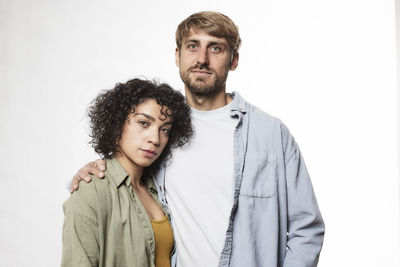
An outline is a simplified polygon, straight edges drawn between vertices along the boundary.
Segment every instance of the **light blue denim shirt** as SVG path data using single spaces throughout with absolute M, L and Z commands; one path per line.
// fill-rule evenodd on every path
M 234 132 L 234 201 L 231 211 L 225 242 L 220 258 L 219 266 L 241 267 L 245 266 L 252 267 L 260 266 L 306 267 L 317 266 L 319 254 L 322 246 L 324 233 L 324 223 L 320 213 L 309 176 L 298 146 L 287 128 L 280 120 L 269 115 L 248 103 L 237 93 L 233 93 L 234 102 L 231 109 L 231 116 L 237 119 L 237 125 Z M 165 169 L 161 169 L 154 180 L 158 190 L 160 201 L 167 207 L 164 179 L 165 175 Z M 171 260 L 173 265 L 176 261 L 176 253 Z

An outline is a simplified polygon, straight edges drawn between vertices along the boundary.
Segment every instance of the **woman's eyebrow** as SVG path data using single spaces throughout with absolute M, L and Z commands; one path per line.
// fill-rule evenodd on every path
M 168 125 L 172 125 L 173 123 L 171 120 L 166 122 L 165 122 L 162 124 L 163 126 Z
M 145 113 L 134 113 L 134 116 L 139 115 L 141 115 L 152 121 L 155 121 L 155 117 L 154 119 L 152 116 Z

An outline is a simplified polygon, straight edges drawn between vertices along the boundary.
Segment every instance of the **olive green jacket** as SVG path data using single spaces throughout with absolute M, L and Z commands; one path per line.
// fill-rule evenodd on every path
M 79 189 L 66 200 L 63 206 L 65 216 L 63 230 L 63 236 L 62 267 L 98 266 L 103 267 L 127 266 L 138 267 L 155 266 L 155 244 L 153 230 L 146 212 L 130 184 L 131 179 L 116 159 L 106 160 L 107 168 L 104 179 L 94 179 L 89 183 L 80 183 Z M 146 184 L 150 193 L 162 208 L 157 198 L 157 191 L 152 179 L 147 179 Z

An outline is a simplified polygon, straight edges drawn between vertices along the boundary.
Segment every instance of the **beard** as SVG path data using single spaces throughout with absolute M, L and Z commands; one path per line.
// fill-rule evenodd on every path
M 180 74 L 181 78 L 185 85 L 189 90 L 192 93 L 199 96 L 212 96 L 217 94 L 225 89 L 226 80 L 228 75 L 228 70 L 222 75 L 218 75 L 215 71 L 207 67 L 201 66 L 196 65 L 196 66 L 190 68 L 185 71 L 181 69 Z M 208 71 L 213 74 L 211 77 L 191 77 L 192 70 L 197 69 Z

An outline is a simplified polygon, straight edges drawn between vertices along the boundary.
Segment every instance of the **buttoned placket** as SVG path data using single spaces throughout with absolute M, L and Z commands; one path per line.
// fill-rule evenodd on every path
M 234 170 L 233 174 L 234 184 L 234 201 L 229 218 L 229 222 L 223 249 L 222 250 L 218 266 L 223 267 L 229 266 L 230 262 L 230 257 L 232 252 L 233 232 L 233 221 L 238 205 L 238 203 L 240 188 L 243 177 L 242 175 L 244 166 L 244 159 L 246 152 L 247 148 L 247 144 L 248 128 L 249 120 L 244 118 L 246 111 L 243 107 L 235 107 L 231 109 L 231 117 L 239 119 L 234 131 Z
M 128 188 L 129 194 L 134 204 L 134 208 L 142 224 L 145 234 L 148 245 L 149 251 L 149 255 L 153 255 L 152 256 L 151 262 L 155 262 L 155 247 L 154 232 L 149 218 L 147 214 L 143 205 L 136 195 L 131 184 L 129 182 Z M 149 192 L 152 196 L 154 199 L 154 195 L 150 193 L 150 189 Z

